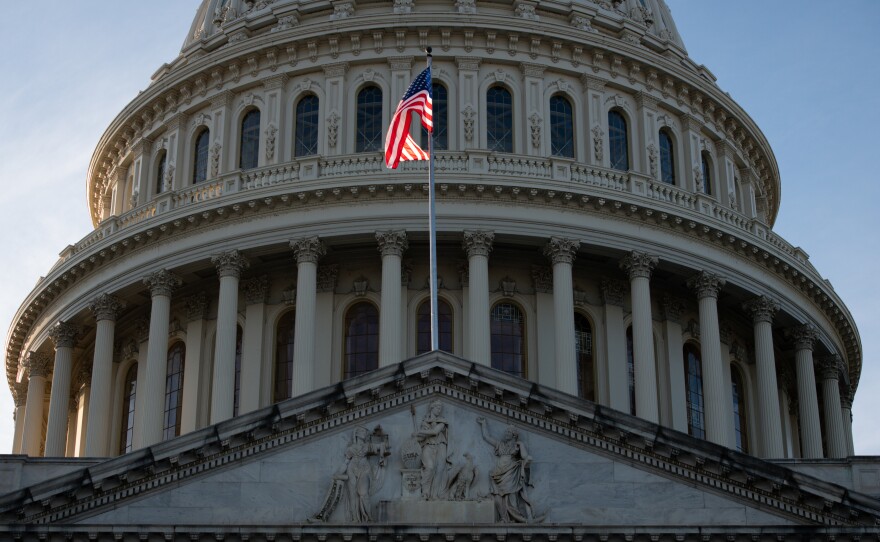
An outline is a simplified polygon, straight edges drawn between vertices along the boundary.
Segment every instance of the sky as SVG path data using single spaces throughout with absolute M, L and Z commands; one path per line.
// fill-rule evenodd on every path
M 880 290 L 873 284 L 880 270 L 880 212 L 875 211 L 880 195 L 879 174 L 871 165 L 878 155 L 876 129 L 880 124 L 880 6 L 878 0 L 837 0 L 833 3 L 798 0 L 667 0 L 691 58 L 709 68 L 722 88 L 752 116 L 774 150 L 782 181 L 781 208 L 774 230 L 793 245 L 803 247 L 815 267 L 830 282 L 851 311 L 860 332 L 863 349 L 863 369 L 853 408 L 855 450 L 858 455 L 880 455 L 880 432 L 873 414 L 880 411 Z M 10 2 L 0 22 L 0 167 L 0 251 L 0 329 L 7 330 L 20 303 L 66 248 L 92 231 L 86 196 L 86 176 L 89 160 L 104 130 L 123 107 L 149 84 L 150 76 L 164 63 L 175 59 L 200 1 L 196 0 L 154 0 L 147 2 L 41 0 L 37 17 L 33 2 Z M 4 384 L 0 390 L 0 454 L 11 451 L 14 404 Z

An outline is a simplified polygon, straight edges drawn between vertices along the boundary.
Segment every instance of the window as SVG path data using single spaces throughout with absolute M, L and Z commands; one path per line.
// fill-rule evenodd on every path
M 609 146 L 610 168 L 623 171 L 629 171 L 628 144 L 628 133 L 627 124 L 622 114 L 615 110 L 608 112 L 609 136 Z
M 299 157 L 315 155 L 318 151 L 319 102 L 318 96 L 312 95 L 307 95 L 300 99 L 296 106 L 295 119 L 295 131 L 294 156 Z
M 486 98 L 487 106 L 487 145 L 489 151 L 513 152 L 513 113 L 511 92 L 504 88 L 497 85 L 488 89 Z
M 703 189 L 706 195 L 712 195 L 711 159 L 708 152 L 704 151 L 701 154 L 701 166 Z
M 747 422 L 745 402 L 745 387 L 744 389 L 742 374 L 737 367 L 731 365 L 731 378 L 733 406 L 734 420 L 736 440 L 736 449 L 741 452 L 749 453 L 748 439 Z
M 379 316 L 378 309 L 372 304 L 368 302 L 361 302 L 352 306 L 346 313 L 344 328 L 345 335 L 344 348 L 344 378 L 349 378 L 378 369 L 379 338 Z
M 282 316 L 278 322 L 276 330 L 276 341 L 274 393 L 274 401 L 279 402 L 292 396 L 292 384 L 295 330 L 295 311 L 289 311 Z
M 704 409 L 702 377 L 701 359 L 698 347 L 692 343 L 687 343 L 684 347 L 686 405 L 688 421 L 688 434 L 698 438 L 705 439 Z
M 382 90 L 375 86 L 367 86 L 360 91 L 357 96 L 357 127 L 355 147 L 356 152 L 368 152 L 383 150 L 382 131 Z
M 571 104 L 568 99 L 560 95 L 557 95 L 550 98 L 551 153 L 554 156 L 574 158 L 574 141 L 573 118 L 573 110 Z
M 245 114 L 241 124 L 240 143 L 240 156 L 239 165 L 240 169 L 245 170 L 253 169 L 258 166 L 259 152 L 260 126 L 260 110 L 254 109 Z
M 199 183 L 207 180 L 208 162 L 210 131 L 204 128 L 198 135 L 196 139 L 194 157 L 193 184 Z
M 433 146 L 434 150 L 448 150 L 448 93 L 446 87 L 440 83 L 434 82 L 432 85 L 432 106 L 433 128 Z M 428 131 L 423 127 L 421 127 L 421 145 L 423 149 L 428 149 Z
M 237 416 L 239 412 L 240 399 L 241 381 L 242 343 L 242 329 L 239 325 L 237 328 L 236 341 L 234 379 L 233 416 Z
M 440 350 L 451 353 L 453 352 L 453 325 L 452 309 L 450 305 L 442 299 L 438 299 L 438 345 Z M 417 355 L 431 351 L 431 329 L 430 298 L 421 303 L 417 310 Z
M 180 435 L 180 429 L 182 409 L 183 387 L 185 351 L 185 343 L 177 340 L 168 350 L 166 370 L 166 385 L 165 406 L 163 430 L 163 441 Z
M 667 184 L 676 185 L 673 145 L 672 140 L 667 130 L 661 130 L 659 133 L 660 155 L 660 181 Z
M 630 414 L 636 415 L 635 389 L 634 355 L 634 347 L 633 330 L 631 326 L 627 328 L 626 335 L 627 370 L 627 374 L 630 408 Z
M 167 152 L 163 151 L 160 156 L 158 163 L 156 178 L 155 194 L 161 194 L 164 190 L 164 180 L 166 172 L 167 166 Z
M 574 317 L 575 331 L 575 348 L 577 363 L 579 396 L 590 401 L 596 401 L 595 386 L 595 377 L 593 357 L 593 338 L 591 326 L 589 320 L 583 315 L 579 313 L 575 313 Z
M 119 453 L 123 454 L 131 451 L 133 447 L 133 436 L 136 396 L 137 380 L 137 363 L 133 363 L 128 370 L 123 384 L 124 394 L 122 404 L 122 418 L 120 432 Z
M 525 377 L 525 321 L 522 311 L 517 305 L 507 302 L 502 302 L 497 304 L 492 308 L 490 321 L 491 339 L 491 363 L 492 367 L 520 377 Z

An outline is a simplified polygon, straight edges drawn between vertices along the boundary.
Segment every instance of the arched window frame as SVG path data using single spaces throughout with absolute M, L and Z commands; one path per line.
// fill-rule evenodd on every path
M 701 164 L 702 186 L 704 193 L 709 196 L 713 195 L 712 181 L 714 180 L 713 176 L 712 159 L 710 153 L 704 149 L 701 153 Z
M 576 310 L 574 315 L 575 331 L 575 351 L 577 359 L 578 391 L 579 396 L 590 401 L 596 402 L 598 397 L 595 348 L 595 327 L 590 317 Z M 585 324 L 589 329 L 589 335 L 585 334 L 583 328 L 580 324 Z
M 260 109 L 252 106 L 242 114 L 239 124 L 239 145 L 238 154 L 239 158 L 238 163 L 240 169 L 246 171 L 259 167 L 261 122 L 262 117 Z
M 279 402 L 292 397 L 294 343 L 295 335 L 295 321 L 296 315 L 294 310 L 289 310 L 284 312 L 276 319 L 274 341 L 275 347 L 273 385 L 273 402 Z
M 121 413 L 120 417 L 118 454 L 122 455 L 133 450 L 133 441 L 135 410 L 136 404 L 138 366 L 137 362 L 132 362 L 126 370 L 124 378 L 122 382 L 122 390 Z
M 550 154 L 555 157 L 570 158 L 575 158 L 576 143 L 575 138 L 575 111 L 573 102 L 565 93 L 556 93 L 549 98 L 550 138 Z
M 210 130 L 206 127 L 201 127 L 196 133 L 194 140 L 193 151 L 193 169 L 192 184 L 196 184 L 204 182 L 208 179 L 208 174 L 210 138 Z
M 320 98 L 314 92 L 309 92 L 300 96 L 297 100 L 294 107 L 294 157 L 299 158 L 317 155 L 319 151 L 320 115 Z
M 454 342 L 455 314 L 452 303 L 442 297 L 438 297 L 438 318 L 439 334 L 438 341 L 440 350 L 450 353 L 454 353 Z M 416 355 L 430 351 L 431 337 L 430 296 L 420 302 L 417 306 L 416 311 L 415 341 L 416 345 Z
M 510 299 L 502 299 L 492 304 L 490 311 L 490 344 L 491 366 L 496 369 L 524 378 L 528 377 L 527 313 L 520 304 Z M 503 349 L 499 348 L 501 342 L 508 337 L 516 337 L 516 335 L 506 332 L 515 330 L 518 324 L 519 330 L 519 346 L 514 343 L 507 345 Z M 503 305 L 509 305 L 519 313 L 520 321 L 508 319 L 508 315 L 499 307 Z M 519 361 L 514 360 L 519 355 Z
M 512 153 L 515 145 L 514 134 L 515 123 L 514 114 L 515 103 L 511 89 L 501 84 L 492 84 L 486 91 L 485 97 L 486 101 L 486 127 L 485 131 L 488 151 Z
M 378 84 L 367 84 L 360 88 L 356 94 L 355 103 L 355 153 L 381 151 L 384 147 L 384 142 L 382 138 L 383 126 L 384 92 Z
M 660 182 L 671 185 L 677 185 L 675 162 L 676 160 L 675 149 L 675 142 L 671 132 L 668 128 L 661 128 L 658 133 Z
M 380 316 L 379 307 L 370 300 L 362 300 L 351 304 L 346 308 L 343 319 L 343 379 L 352 378 L 379 368 L 379 322 Z M 351 335 L 352 328 L 355 318 L 367 318 L 366 322 L 361 320 L 360 325 L 365 325 L 366 329 L 359 329 L 358 335 Z M 363 309 L 367 314 L 356 315 L 352 312 Z M 351 358 L 358 355 L 359 359 Z
M 169 346 L 166 360 L 166 379 L 163 421 L 163 441 L 180 435 L 184 382 L 186 346 L 184 341 L 176 340 Z
M 688 433 L 692 436 L 702 439 L 706 439 L 705 406 L 701 352 L 698 344 L 688 341 L 683 345 L 683 363 L 685 375 L 685 402 L 687 415 Z
M 629 123 L 625 114 L 619 108 L 615 108 L 608 111 L 608 147 L 609 165 L 611 169 L 615 169 L 621 171 L 629 171 L 631 158 L 629 139 Z
M 434 151 L 442 151 L 449 150 L 449 113 L 450 99 L 448 87 L 445 83 L 437 79 L 432 79 L 432 108 L 434 147 Z M 419 123 L 421 136 L 421 145 L 423 149 L 428 150 L 428 131 Z

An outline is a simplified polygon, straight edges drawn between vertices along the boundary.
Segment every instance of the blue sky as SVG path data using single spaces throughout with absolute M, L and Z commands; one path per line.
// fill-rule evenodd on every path
M 719 84 L 756 120 L 774 149 L 782 179 L 782 204 L 775 231 L 810 254 L 812 263 L 833 285 L 854 315 L 863 341 L 864 367 L 853 411 L 856 453 L 880 456 L 880 436 L 873 415 L 880 410 L 880 311 L 880 294 L 874 282 L 880 270 L 880 214 L 874 209 L 880 197 L 877 169 L 871 165 L 878 155 L 875 128 L 880 126 L 880 3 L 875 0 L 839 0 L 834 3 L 796 0 L 667 0 L 691 57 L 714 72 Z M 147 85 L 156 68 L 176 57 L 199 0 L 160 0 L 133 2 L 43 0 L 38 15 L 29 3 L 9 3 L 0 22 L 0 138 L 0 232 L 0 246 L 7 257 L 0 259 L 0 328 L 6 329 L 25 296 L 56 261 L 59 252 L 91 231 L 86 198 L 86 170 L 94 147 L 114 116 Z M 0 454 L 11 450 L 13 402 L 5 387 L 0 392 Z

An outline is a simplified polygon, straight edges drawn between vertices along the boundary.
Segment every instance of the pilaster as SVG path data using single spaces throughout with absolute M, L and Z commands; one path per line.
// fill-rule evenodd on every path
M 605 325 L 607 350 L 606 371 L 608 376 L 606 404 L 612 408 L 624 412 L 630 413 L 631 407 L 628 373 L 627 369 L 626 334 L 623 317 L 623 305 L 627 285 L 623 280 L 602 280 L 601 287 L 604 304 Z
M 238 416 L 261 408 L 260 399 L 261 375 L 263 371 L 262 361 L 264 356 L 263 347 L 263 336 L 265 329 L 265 308 L 269 285 L 267 276 L 262 276 L 249 279 L 241 283 L 246 305 L 245 312 L 245 323 L 242 339 L 242 350 L 239 403 Z

